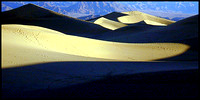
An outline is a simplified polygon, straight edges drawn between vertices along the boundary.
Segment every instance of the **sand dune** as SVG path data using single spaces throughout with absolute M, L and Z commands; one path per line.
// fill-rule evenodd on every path
M 153 82 L 153 88 L 145 88 L 155 96 L 155 92 L 150 91 L 152 90 L 155 86 L 161 88 L 158 92 L 156 88 L 156 93 L 160 94 L 164 93 L 168 97 L 169 93 L 159 91 L 164 88 L 169 91 L 184 88 L 184 91 L 176 91 L 172 93 L 170 91 L 170 95 L 174 96 L 174 93 L 189 96 L 184 93 L 197 93 L 196 84 L 198 64 L 198 15 L 176 22 L 160 18 L 136 11 L 118 13 L 120 12 L 115 12 L 90 20 L 91 22 L 69 17 L 32 4 L 30 4 L 8 11 L 2 13 L 2 23 L 1 27 L 2 37 L 2 46 L 1 50 L 2 56 L 1 64 L 2 72 L 2 92 L 4 98 L 9 98 L 22 97 L 26 98 L 31 97 L 68 97 L 68 95 L 77 96 L 77 90 L 85 97 L 85 93 L 90 95 L 92 91 L 99 96 L 99 92 L 96 92 L 96 87 L 100 88 L 103 96 L 107 90 L 114 96 L 116 88 L 120 87 L 120 90 L 127 92 L 127 88 L 133 83 L 134 88 L 130 95 L 135 93 L 135 85 L 142 97 L 145 92 L 140 92 L 143 91 L 148 78 L 151 85 Z M 160 71 L 177 71 L 169 77 L 168 73 L 164 75 L 162 74 L 157 74 L 152 76 L 153 72 L 157 72 L 164 73 Z M 135 74 L 140 73 L 134 77 L 132 76 L 129 78 L 121 77 L 116 77 L 117 81 L 113 82 L 114 76 L 117 75 L 128 75 Z M 189 70 L 191 69 L 196 70 L 185 73 L 180 74 L 177 70 Z M 102 84 L 95 84 L 100 82 L 94 80 L 106 79 L 111 79 Z M 141 73 L 148 73 L 149 77 L 141 78 Z M 108 81 L 112 82 L 106 86 L 111 86 L 110 90 L 105 87 Z M 81 83 L 89 83 L 93 81 L 95 82 L 86 86 Z M 119 94 L 125 97 L 122 92 L 117 92 Z M 82 87 L 78 88 L 75 86 L 82 85 Z M 191 90 L 191 86 L 196 89 Z M 151 81 L 152 77 L 155 81 Z M 171 80 L 170 86 L 169 84 L 169 80 Z M 55 92 L 50 91 L 55 89 Z M 124 83 L 120 81 L 127 81 Z M 177 82 L 182 84 L 178 84 L 177 88 Z M 89 87 L 91 89 L 87 91 Z M 171 88 L 166 88 L 166 86 Z
M 113 12 L 103 16 L 100 16 L 100 17 L 88 20 L 89 21 L 93 22 L 106 28 L 113 30 L 115 30 L 128 25 L 138 24 L 138 23 L 156 26 L 166 26 L 170 24 L 175 23 L 175 21 L 168 20 L 163 18 L 161 18 L 147 14 L 137 11 L 131 11 L 129 12 L 121 12 L 123 13 L 117 12 Z
M 108 19 L 111 20 L 125 24 L 133 24 L 138 23 L 144 21 L 146 24 L 151 25 L 162 26 L 166 26 L 170 24 L 175 23 L 175 21 L 168 20 L 163 18 L 161 18 L 154 16 L 144 13 L 137 11 L 131 11 L 127 12 L 113 12 L 103 16 L 96 18 L 88 20 L 89 21 L 94 22 L 100 18 L 103 17 Z
M 185 53 L 181 55 L 174 58 L 173 60 L 198 60 L 198 44 L 199 46 L 198 39 L 198 15 L 187 18 L 167 26 L 155 26 L 142 24 L 138 24 L 138 23 L 117 29 L 111 32 L 106 32 L 97 37 L 99 38 L 98 39 L 109 41 L 117 42 L 130 43 L 181 43 L 185 44 L 190 45 L 191 48 Z
M 198 36 L 198 15 L 196 15 L 188 18 L 166 26 L 155 26 L 140 24 L 135 25 L 131 25 L 115 30 L 111 32 L 106 32 L 102 34 L 101 35 L 99 38 L 102 39 L 109 41 L 121 42 L 132 43 L 143 43 L 162 42 L 170 42 L 184 40 L 188 39 L 197 38 Z M 198 44 L 197 42 L 196 44 Z
M 56 61 L 90 61 L 88 60 L 95 61 L 151 61 L 159 59 L 162 59 L 178 55 L 186 51 L 189 47 L 188 45 L 176 43 L 154 43 L 132 44 L 127 43 L 109 42 L 105 41 L 86 38 L 68 35 L 49 29 L 44 28 L 36 26 L 20 25 L 13 24 L 11 25 L 2 25 L 2 62 L 3 60 L 2 68 L 21 66 L 29 64 L 49 62 Z
M 67 34 L 80 36 L 91 37 L 95 35 L 95 34 L 99 34 L 102 32 L 106 32 L 111 30 L 104 28 L 101 26 L 88 21 L 86 21 L 74 18 L 64 15 L 60 14 L 38 6 L 33 4 L 28 4 L 21 7 L 8 11 L 2 12 L 2 18 L 5 20 L 2 20 L 2 23 L 5 24 L 15 24 L 32 25 L 39 26 L 52 29 Z M 98 33 L 97 31 L 98 29 Z
M 169 24 L 165 24 L 158 22 L 150 20 L 144 20 L 145 23 L 151 25 L 163 26 L 167 26 Z
M 97 18 L 94 23 L 80 20 L 56 13 L 32 4 L 29 4 L 3 13 L 3 19 L 4 17 L 2 28 L 2 40 L 3 68 L 10 67 L 49 62 L 70 61 L 151 61 L 170 58 L 171 57 L 177 56 L 191 49 L 196 51 L 198 43 L 193 44 L 196 40 L 198 36 L 197 32 L 198 30 L 198 16 L 194 16 L 187 19 L 176 22 L 157 17 L 136 11 L 118 13 L 116 12 L 111 13 L 102 17 Z M 189 51 L 192 56 L 198 52 Z M 190 56 L 187 60 L 192 58 Z
M 162 25 L 166 26 L 170 24 L 175 23 L 175 21 L 168 20 L 163 18 L 161 18 L 147 14 L 137 11 L 131 11 L 127 12 L 123 12 L 121 13 L 128 14 L 127 16 L 118 17 L 118 20 L 123 23 L 134 24 L 132 23 L 137 23 L 141 21 L 145 21 L 147 24 L 152 25 L 158 25 L 158 26 Z
M 121 23 L 110 20 L 103 17 L 102 17 L 98 19 L 94 22 L 94 23 L 102 26 L 109 29 L 114 30 L 128 25 Z

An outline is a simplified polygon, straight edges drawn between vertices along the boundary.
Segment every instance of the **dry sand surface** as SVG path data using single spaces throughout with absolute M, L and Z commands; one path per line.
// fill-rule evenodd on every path
M 190 48 L 188 45 L 176 43 L 144 43 L 140 44 L 134 43 L 135 44 L 125 43 L 109 42 L 81 37 L 73 36 L 64 34 L 53 30 L 40 27 L 36 26 L 22 25 L 11 24 L 9 25 L 2 25 L 2 68 L 6 68 L 10 67 L 21 66 L 29 64 L 33 64 L 40 63 L 58 61 L 151 61 L 159 59 L 162 59 L 175 56 L 180 54 L 184 52 Z
M 121 23 L 110 20 L 103 17 L 102 17 L 98 19 L 94 22 L 94 23 L 102 26 L 109 29 L 114 30 L 128 25 Z

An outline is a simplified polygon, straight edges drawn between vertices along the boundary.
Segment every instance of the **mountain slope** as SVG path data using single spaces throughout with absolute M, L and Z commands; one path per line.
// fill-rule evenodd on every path
M 71 12 L 82 13 L 89 14 L 102 15 L 113 12 L 114 11 L 125 11 L 136 10 L 131 8 L 130 8 L 124 5 L 113 2 L 99 2 L 95 1 L 97 2 L 79 2 L 71 6 L 66 9 L 67 12 Z
M 99 17 L 101 15 L 90 15 L 86 16 L 78 17 L 78 19 L 80 19 L 88 21 L 91 19 Z
M 110 13 L 109 13 L 105 15 L 97 17 L 97 18 L 90 19 L 86 20 L 89 21 L 93 22 L 99 18 L 103 17 L 114 21 L 119 22 L 119 20 L 117 18 L 128 14 L 124 14 L 119 12 L 112 12 Z
M 34 4 L 62 14 L 64 14 L 68 16 L 75 17 L 75 18 L 84 16 L 93 15 L 104 15 L 113 12 L 119 12 L 136 11 L 134 10 L 139 11 L 150 14 L 156 16 L 164 17 L 168 17 L 170 19 L 177 17 L 183 17 L 185 18 L 193 15 L 198 14 L 198 2 L 144 2 L 146 1 L 140 2 L 136 1 L 132 2 L 111 2 L 105 1 L 101 2 L 83 1 L 72 1 L 62 2 L 40 1 L 27 1 L 25 2 L 21 1 L 16 2 L 12 1 L 7 2 L 2 1 L 2 11 L 5 11 L 16 8 L 29 3 L 33 3 Z

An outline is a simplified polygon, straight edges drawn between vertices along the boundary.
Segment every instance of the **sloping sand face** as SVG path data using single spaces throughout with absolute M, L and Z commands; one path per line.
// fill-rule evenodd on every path
M 109 29 L 114 30 L 128 25 L 121 23 L 107 19 L 103 17 L 102 17 L 98 19 L 94 22 L 94 23 L 102 26 Z
M 145 21 L 147 24 L 152 25 L 154 25 L 161 26 L 159 25 L 164 26 L 162 25 L 166 26 L 170 24 L 175 23 L 175 21 L 173 21 L 161 18 L 147 14 L 137 11 L 131 11 L 129 12 L 121 12 L 124 14 L 128 14 L 128 15 L 120 17 L 118 17 L 118 20 L 123 23 L 128 24 L 132 24 L 137 23 L 141 21 Z
M 47 62 L 66 61 L 151 61 L 175 56 L 183 53 L 190 48 L 188 45 L 176 43 L 136 43 L 126 43 L 110 42 L 92 39 L 81 37 L 66 35 L 60 32 L 49 29 L 35 26 L 11 24 L 9 25 L 2 25 L 2 68 L 16 67 L 25 65 L 43 63 Z
M 149 25 L 164 26 L 167 26 L 169 24 L 165 24 L 154 21 L 150 20 L 144 20 L 145 23 Z

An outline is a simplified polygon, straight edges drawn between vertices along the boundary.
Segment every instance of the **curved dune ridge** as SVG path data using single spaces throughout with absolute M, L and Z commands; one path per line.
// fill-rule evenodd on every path
M 114 30 L 128 25 L 121 23 L 110 20 L 103 17 L 102 17 L 98 19 L 94 22 L 94 23 L 102 26 L 109 29 Z
M 175 21 L 168 20 L 163 18 L 161 18 L 154 16 L 144 13 L 137 11 L 130 11 L 128 12 L 122 12 L 123 14 L 127 14 L 126 16 L 118 17 L 118 20 L 123 23 L 131 24 L 140 22 L 141 21 L 145 21 L 147 25 L 148 24 L 151 25 L 166 26 L 170 24 L 175 23 Z
M 12 24 L 7 25 L 2 25 L 2 68 L 6 68 L 26 65 L 42 63 L 50 62 L 63 61 L 151 61 L 171 57 L 182 54 L 191 47 L 188 45 L 177 43 L 125 43 L 111 42 L 105 41 L 86 38 L 82 37 L 67 35 L 57 31 L 37 26 L 24 25 Z

